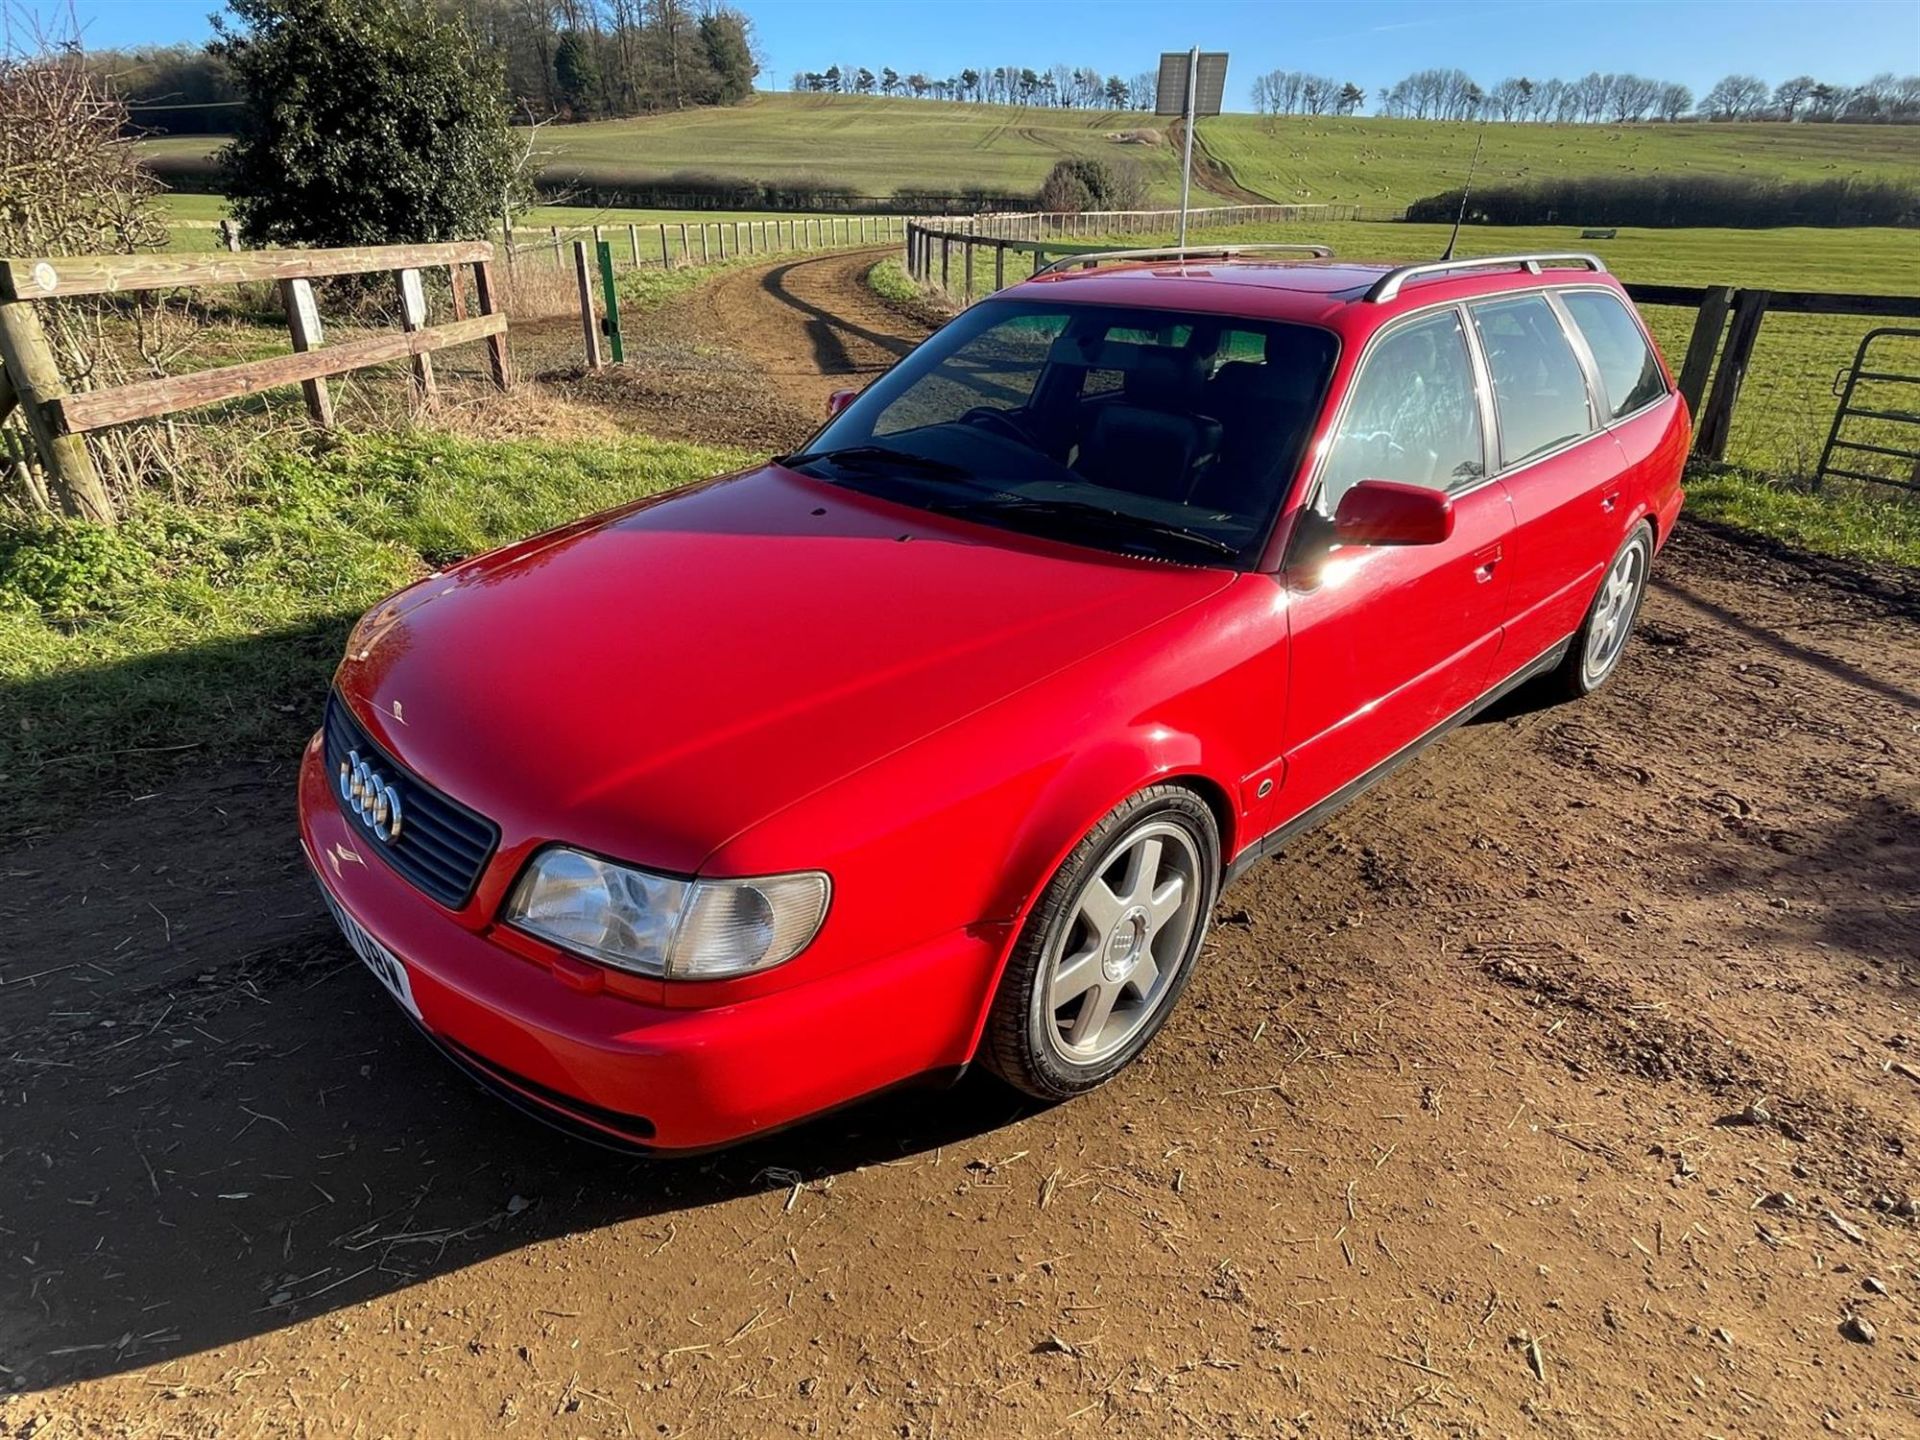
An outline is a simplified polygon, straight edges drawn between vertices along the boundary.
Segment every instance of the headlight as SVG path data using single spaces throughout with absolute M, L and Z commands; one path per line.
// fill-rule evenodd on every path
M 831 882 L 823 872 L 808 872 L 747 880 L 681 880 L 619 865 L 579 851 L 557 847 L 540 852 L 518 883 L 506 911 L 506 919 L 516 927 L 611 966 L 639 974 L 668 979 L 714 979 L 747 974 L 775 966 L 795 956 L 811 942 L 825 917 Z

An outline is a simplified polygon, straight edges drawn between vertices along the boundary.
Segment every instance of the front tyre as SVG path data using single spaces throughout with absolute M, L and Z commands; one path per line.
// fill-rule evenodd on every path
M 1653 553 L 1653 531 L 1644 521 L 1629 536 L 1608 567 L 1580 631 L 1576 634 L 1563 661 L 1548 680 L 1551 688 L 1562 698 L 1577 699 L 1593 693 L 1607 680 L 1619 664 L 1643 600 Z
M 1020 1091 L 1045 1100 L 1064 1100 L 1104 1083 L 1140 1053 L 1160 1029 L 1189 978 L 1204 937 L 1220 881 L 1220 839 L 1213 813 L 1191 790 L 1160 784 L 1131 796 L 1094 826 L 1063 862 L 1034 908 L 1008 962 L 988 1022 L 981 1058 L 995 1073 Z

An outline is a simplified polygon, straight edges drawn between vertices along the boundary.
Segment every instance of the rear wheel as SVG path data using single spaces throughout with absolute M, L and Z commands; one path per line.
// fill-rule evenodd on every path
M 988 1066 L 1014 1087 L 1042 1099 L 1062 1100 L 1097 1086 L 1124 1067 L 1152 1040 L 1184 988 L 1205 935 L 1220 875 L 1218 827 L 1209 808 L 1190 790 L 1158 785 L 1131 797 L 1102 819 L 1065 860 L 1035 907 L 1007 965 L 989 1020 L 982 1056 Z
M 1549 687 L 1565 698 L 1580 698 L 1595 692 L 1617 668 L 1643 600 L 1653 552 L 1653 531 L 1643 521 L 1625 542 L 1608 567 L 1580 631 L 1575 636 L 1563 661 L 1548 679 Z

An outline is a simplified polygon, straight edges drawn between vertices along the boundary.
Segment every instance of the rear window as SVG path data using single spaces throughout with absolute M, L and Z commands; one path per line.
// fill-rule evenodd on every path
M 1666 395 L 1666 380 L 1660 366 L 1639 325 L 1616 295 L 1601 291 L 1575 290 L 1563 292 L 1560 298 L 1593 354 L 1605 391 L 1609 418 L 1619 419 Z
M 1540 294 L 1474 304 L 1470 308 L 1480 334 L 1493 384 L 1503 465 L 1514 465 L 1586 434 L 1595 429 L 1585 375 L 1552 306 Z

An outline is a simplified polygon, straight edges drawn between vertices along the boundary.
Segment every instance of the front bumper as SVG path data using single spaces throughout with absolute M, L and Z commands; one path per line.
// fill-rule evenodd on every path
M 462 1069 L 520 1107 L 603 1144 L 660 1151 L 705 1150 L 788 1124 L 919 1076 L 954 1072 L 969 1059 L 1000 958 L 998 940 L 966 930 L 758 998 L 700 1009 L 656 1007 L 606 992 L 584 994 L 435 905 L 371 852 L 375 842 L 346 820 L 331 792 L 316 736 L 303 757 L 299 785 L 300 834 L 308 860 L 329 896 L 404 963 L 425 1031 Z

